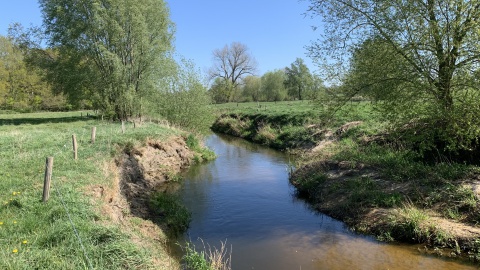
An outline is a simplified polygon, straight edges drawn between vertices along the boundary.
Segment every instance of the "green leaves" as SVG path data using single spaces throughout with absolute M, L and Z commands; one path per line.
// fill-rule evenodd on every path
M 71 66 L 70 72 L 90 72 L 88 87 L 95 88 L 95 105 L 106 113 L 110 113 L 116 118 L 124 119 L 130 116 L 142 114 L 141 100 L 152 87 L 152 81 L 161 67 L 162 61 L 172 49 L 173 25 L 169 18 L 169 13 L 165 2 L 161 0 L 129 1 L 112 0 L 108 1 L 40 0 L 46 28 L 46 33 L 50 35 L 50 43 L 59 49 L 59 60 L 68 59 L 75 60 Z M 73 95 L 82 89 L 77 88 L 66 92 Z M 86 70 L 79 69 L 84 63 L 92 69 Z M 78 57 L 71 57 L 74 53 Z
M 417 147 L 427 149 L 436 147 L 450 150 L 467 149 L 475 143 L 480 134 L 474 127 L 480 123 L 474 119 L 474 115 L 478 115 L 478 109 L 471 104 L 477 104 L 480 87 L 476 78 L 479 70 L 480 50 L 478 43 L 480 36 L 479 26 L 477 22 L 480 18 L 480 1 L 459 1 L 443 0 L 421 1 L 355 1 L 333 0 L 321 1 L 311 0 L 310 14 L 322 16 L 325 23 L 325 36 L 310 47 L 310 55 L 320 61 L 325 61 L 325 71 L 331 71 L 332 80 L 342 81 L 344 87 L 342 95 L 338 95 L 343 103 L 357 94 L 374 101 L 387 120 L 396 128 L 421 126 L 421 129 L 410 130 L 413 135 L 410 139 L 414 140 Z

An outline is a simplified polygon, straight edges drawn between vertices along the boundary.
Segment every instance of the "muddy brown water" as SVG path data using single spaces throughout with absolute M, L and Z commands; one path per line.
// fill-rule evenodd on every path
M 202 165 L 192 167 L 185 175 L 185 182 L 180 191 L 183 201 L 192 214 L 192 220 L 189 230 L 179 242 L 189 240 L 195 244 L 197 251 L 220 246 L 223 240 L 231 251 L 231 269 L 273 269 L 277 270 L 310 269 L 449 269 L 478 269 L 470 264 L 440 258 L 422 253 L 422 246 L 398 245 L 381 243 L 370 237 L 353 233 L 341 222 L 315 211 L 304 201 L 296 197 L 294 187 L 288 183 L 288 166 L 290 157 L 283 153 L 227 136 L 211 135 L 206 142 L 207 146 L 214 150 L 218 157 L 215 161 Z

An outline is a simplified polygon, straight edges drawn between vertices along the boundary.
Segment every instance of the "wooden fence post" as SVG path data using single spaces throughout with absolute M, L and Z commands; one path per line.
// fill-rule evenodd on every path
M 47 157 L 46 162 L 45 170 L 44 183 L 43 193 L 42 200 L 43 202 L 47 202 L 49 198 L 50 192 L 50 186 L 52 174 L 53 164 L 53 157 Z
M 125 133 L 125 124 L 123 119 L 121 122 L 122 135 L 123 134 Z
M 72 135 L 73 149 L 74 154 L 74 158 L 76 161 L 78 157 L 77 152 L 77 148 L 78 150 L 76 136 L 75 134 Z
M 93 144 L 95 143 L 96 133 L 96 127 L 92 127 L 91 139 L 91 143 Z

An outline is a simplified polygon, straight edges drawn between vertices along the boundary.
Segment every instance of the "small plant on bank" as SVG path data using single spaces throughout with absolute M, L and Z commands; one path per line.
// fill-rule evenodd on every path
M 187 242 L 185 247 L 183 247 L 185 254 L 182 258 L 184 265 L 185 269 L 192 270 L 231 270 L 231 253 L 226 246 L 226 242 L 221 241 L 221 245 L 220 250 L 207 244 L 208 249 L 202 239 L 203 251 L 197 251 L 194 244 L 190 242 Z
M 163 192 L 158 192 L 151 197 L 150 202 L 150 207 L 153 212 L 158 215 L 159 222 L 166 224 L 168 228 L 170 234 L 175 237 L 180 235 L 185 232 L 188 228 L 191 220 L 191 214 L 183 204 L 181 204 L 179 196 Z
M 195 154 L 194 159 L 195 163 L 202 163 L 200 162 L 215 160 L 216 156 L 214 152 L 207 148 L 202 146 L 197 138 L 192 134 L 189 134 L 186 139 L 186 143 L 189 148 L 195 152 Z
M 200 252 L 196 251 L 195 246 L 192 244 L 187 242 L 185 247 L 183 247 L 185 252 L 185 254 L 182 259 L 184 263 L 185 269 L 194 270 L 213 270 L 209 265 L 205 257 L 205 256 L 204 252 Z
M 389 223 L 391 227 L 390 230 L 394 238 L 398 240 L 403 240 L 409 242 L 424 242 L 430 240 L 431 234 L 431 230 L 425 226 L 426 220 L 428 219 L 428 215 L 424 212 L 416 207 L 410 202 L 404 204 L 398 211 L 396 215 L 391 217 Z

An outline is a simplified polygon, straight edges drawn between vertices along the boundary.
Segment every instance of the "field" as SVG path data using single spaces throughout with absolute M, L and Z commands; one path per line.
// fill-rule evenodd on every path
M 173 268 L 177 265 L 158 242 L 167 241 L 161 230 L 155 240 L 147 239 L 140 231 L 150 225 L 144 220 L 133 217 L 126 220 L 121 226 L 101 211 L 103 202 L 98 197 L 99 188 L 114 189 L 117 169 L 113 159 L 127 146 L 141 145 L 147 138 L 165 139 L 174 135 L 181 135 L 180 131 L 150 123 L 144 123 L 134 128 L 132 123 L 126 124 L 126 132 L 122 133 L 121 124 L 96 120 L 91 116 L 92 112 L 71 112 L 65 113 L 0 114 L 0 216 L 0 269 L 126 269 Z M 41 203 L 46 157 L 54 157 L 53 174 L 49 202 Z M 72 134 L 75 134 L 78 142 L 78 160 L 73 160 L 72 141 Z M 91 128 L 96 127 L 96 143 L 90 143 Z
M 317 102 L 305 100 L 307 101 L 262 102 L 258 103 L 254 102 L 240 103 L 229 103 L 212 105 L 218 115 L 225 114 L 246 115 L 250 117 L 261 117 L 264 119 L 269 119 L 278 123 L 295 125 L 308 124 L 317 124 L 325 119 L 323 118 L 325 114 L 331 115 L 329 124 L 332 126 L 342 124 L 349 120 L 356 119 L 355 121 L 365 121 L 376 120 L 378 116 L 369 102 L 352 102 L 347 104 L 335 113 L 329 112 L 324 104 Z

